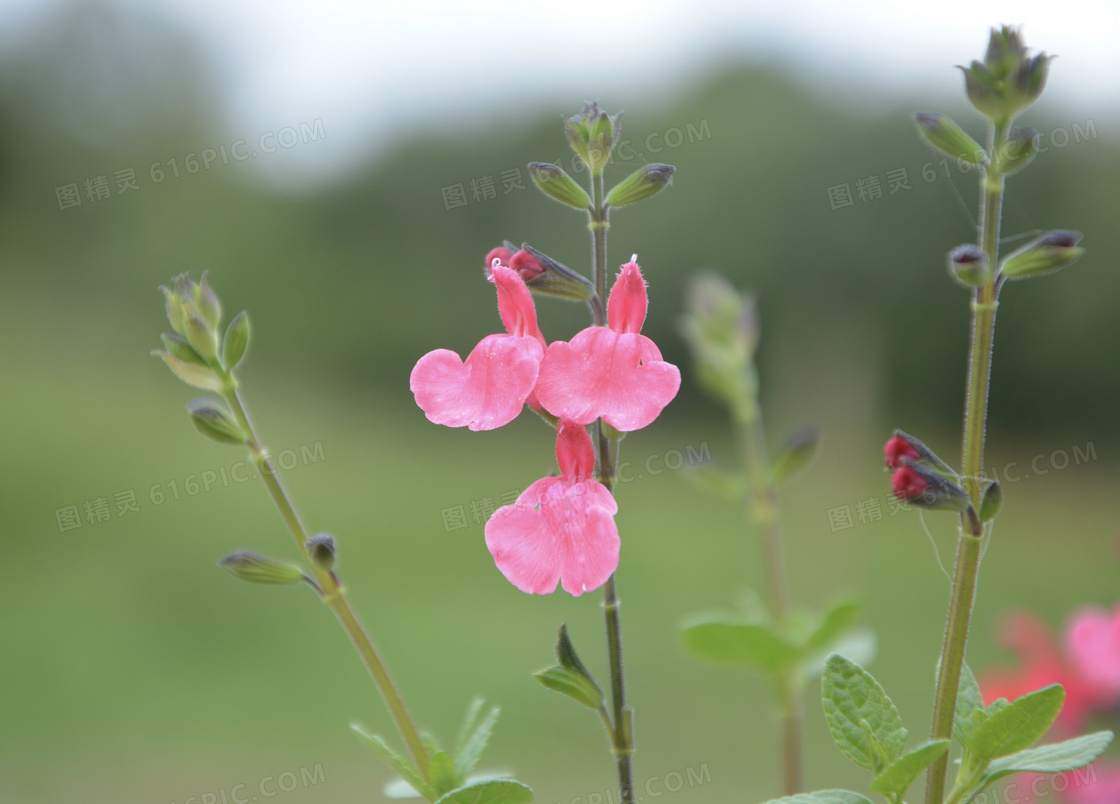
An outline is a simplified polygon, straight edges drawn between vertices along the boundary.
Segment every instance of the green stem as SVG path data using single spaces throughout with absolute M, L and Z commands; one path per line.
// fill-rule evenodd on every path
M 320 589 L 323 601 L 330 607 L 357 649 L 376 685 L 421 776 L 425 781 L 429 780 L 429 760 L 418 732 L 397 689 L 376 649 L 347 600 L 344 587 L 333 572 L 319 568 L 312 559 L 306 546 L 309 534 L 294 508 L 279 478 L 275 464 L 256 436 L 232 379 L 226 374 L 227 388 L 224 395 L 242 429 L 248 436 L 246 446 L 271 497 Z
M 606 626 L 611 683 L 611 706 L 613 718 L 603 718 L 610 732 L 612 751 L 615 756 L 622 804 L 634 804 L 632 773 L 632 756 L 634 752 L 632 726 L 632 711 L 626 701 L 620 615 L 614 575 L 605 583 L 603 608 Z M 606 264 L 607 250 L 607 233 L 609 229 L 609 209 L 605 203 L 603 175 L 593 173 L 591 178 L 592 202 L 589 225 L 592 235 L 592 281 L 600 303 L 592 308 L 595 326 L 606 326 L 607 276 Z M 608 435 L 602 421 L 598 420 L 595 426 L 597 460 L 600 480 L 612 494 L 615 485 L 620 439 Z
M 963 483 L 972 500 L 973 509 L 979 509 L 989 386 L 999 285 L 994 275 L 998 266 L 998 251 L 1004 178 L 996 169 L 995 158 L 1006 142 L 1009 125 L 1003 122 L 992 131 L 988 163 L 981 178 L 979 245 L 985 252 L 993 272 L 993 280 L 974 291 L 971 307 L 972 319 L 967 390 L 963 438 Z M 983 527 L 975 516 L 963 517 L 947 623 L 942 651 L 931 733 L 931 740 L 950 739 L 976 589 Z M 948 760 L 946 753 L 927 771 L 926 804 L 942 804 Z
M 789 596 L 779 515 L 777 492 L 772 480 L 764 426 L 757 398 L 745 399 L 734 414 L 750 486 L 746 501 L 749 516 L 758 530 L 765 557 L 767 600 L 771 618 L 779 631 L 787 625 L 789 616 Z M 798 671 L 792 668 L 779 680 L 782 706 L 782 735 L 783 781 L 785 796 L 795 795 L 803 790 L 803 761 L 802 734 L 803 716 Z M 751 365 L 748 369 L 753 375 L 754 369 Z

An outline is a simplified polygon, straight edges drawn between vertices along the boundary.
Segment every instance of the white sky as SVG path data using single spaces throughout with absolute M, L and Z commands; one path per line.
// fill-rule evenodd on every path
M 1057 55 L 1046 94 L 1077 119 L 1120 120 L 1120 0 L 1014 0 L 937 0 L 911 3 L 904 0 L 779 0 L 765 3 L 730 0 L 571 0 L 549 4 L 472 0 L 348 2 L 344 0 L 118 0 L 139 7 L 160 8 L 198 36 L 221 61 L 231 128 L 247 135 L 322 119 L 330 147 L 297 148 L 285 154 L 285 171 L 344 171 L 356 155 L 387 141 L 402 123 L 451 119 L 471 129 L 486 123 L 479 107 L 505 109 L 533 102 L 541 108 L 567 97 L 601 98 L 608 107 L 612 90 L 638 87 L 652 94 L 663 86 L 670 92 L 714 62 L 731 57 L 771 62 L 847 95 L 925 95 L 931 107 L 960 97 L 963 83 L 952 66 L 982 56 L 990 25 L 1021 24 L 1028 47 Z M 58 7 L 60 0 L 0 0 L 0 34 L 11 39 L 40 11 Z

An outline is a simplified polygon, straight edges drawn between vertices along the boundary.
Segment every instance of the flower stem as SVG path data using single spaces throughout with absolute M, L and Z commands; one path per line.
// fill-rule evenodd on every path
M 973 292 L 967 397 L 965 403 L 963 435 L 963 483 L 971 498 L 973 509 L 979 510 L 987 409 L 999 283 L 996 274 L 1004 177 L 996 168 L 995 157 L 1005 145 L 1010 124 L 1003 123 L 993 128 L 988 162 L 981 178 L 979 243 L 993 269 L 993 279 Z M 983 527 L 977 517 L 963 517 L 948 618 L 942 652 L 931 732 L 931 740 L 950 739 L 976 589 Z M 943 755 L 927 772 L 925 804 L 943 804 L 948 755 Z
M 776 627 L 781 630 L 787 624 L 789 615 L 789 598 L 776 488 L 772 480 L 761 412 L 756 398 L 745 398 L 737 408 L 734 416 L 750 486 L 746 499 L 747 514 L 757 527 L 765 557 L 767 598 L 770 615 Z M 779 681 L 782 710 L 782 737 L 781 741 L 784 794 L 790 797 L 803 790 L 802 722 L 803 717 L 798 670 L 794 668 L 786 672 Z M 754 372 L 753 364 L 748 370 Z
M 614 574 L 605 583 L 603 607 L 606 626 L 611 682 L 611 718 L 604 718 L 604 722 L 609 725 L 612 751 L 616 759 L 621 804 L 634 804 L 632 773 L 632 758 L 633 752 L 632 710 L 626 702 L 620 614 Z M 592 203 L 588 225 L 592 235 L 592 280 L 600 304 L 592 307 L 596 326 L 606 326 L 607 276 L 606 264 L 607 233 L 609 229 L 609 209 L 606 205 L 602 173 L 591 172 Z M 599 479 L 612 494 L 615 484 L 620 438 L 609 436 L 599 419 L 595 424 Z
M 267 490 L 321 591 L 322 599 L 332 610 L 355 646 L 370 673 L 421 776 L 425 781 L 429 780 L 428 756 L 402 698 L 370 638 L 358 619 L 345 595 L 346 590 L 334 572 L 321 569 L 311 558 L 306 545 L 309 535 L 288 497 L 269 453 L 259 442 L 231 377 L 227 373 L 225 397 L 239 424 L 248 437 L 246 445 Z

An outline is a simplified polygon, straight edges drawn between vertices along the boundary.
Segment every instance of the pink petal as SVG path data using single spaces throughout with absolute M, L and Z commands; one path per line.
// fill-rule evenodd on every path
M 594 448 L 590 437 L 583 425 L 562 419 L 557 427 L 557 443 L 556 448 L 557 460 L 563 477 L 570 482 L 575 482 L 590 479 L 594 470 L 595 462 Z
M 409 384 L 418 404 L 432 422 L 454 427 L 467 426 L 474 431 L 494 429 L 510 422 L 519 414 L 536 381 L 543 349 L 536 339 L 499 334 L 487 336 L 475 347 L 464 364 L 454 352 L 442 349 L 431 352 L 420 359 L 412 371 Z
M 568 343 L 558 341 L 550 345 L 542 362 L 535 392 L 538 399 L 551 413 L 579 424 L 588 424 L 601 417 L 619 431 L 631 431 L 647 426 L 675 396 L 680 387 L 680 373 L 677 367 L 657 359 L 661 355 L 651 340 L 638 334 L 619 334 L 609 328 L 591 327 L 580 332 Z
M 547 594 L 554 591 L 559 580 L 564 590 L 575 596 L 600 587 L 617 570 L 620 542 L 613 517 L 618 506 L 606 488 L 594 481 L 570 483 L 563 478 L 550 477 L 537 481 L 522 493 L 515 504 L 498 509 L 487 523 L 485 530 L 486 543 L 499 569 L 507 579 L 522 591 L 533 594 Z
M 611 290 L 608 305 L 608 322 L 611 329 L 620 334 L 639 333 L 647 313 L 648 298 L 644 281 L 636 262 L 632 261 L 623 266 Z
M 518 273 L 510 268 L 499 265 L 492 270 L 491 278 L 497 290 L 499 313 L 508 334 L 520 337 L 534 337 L 545 348 L 546 343 L 538 327 L 534 304 L 531 293 Z
M 1069 653 L 1078 672 L 1096 686 L 1113 693 L 1120 693 L 1120 608 L 1113 616 L 1098 608 L 1080 611 L 1074 616 L 1067 633 L 1067 642 Z

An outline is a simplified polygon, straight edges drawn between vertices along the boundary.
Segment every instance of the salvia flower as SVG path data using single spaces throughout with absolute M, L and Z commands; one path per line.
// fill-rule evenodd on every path
M 916 464 L 920 464 L 954 483 L 959 483 L 959 475 L 923 442 L 899 429 L 895 429 L 891 439 L 885 445 L 884 450 L 887 466 L 892 469 L 897 469 L 904 465 L 907 459 Z
M 497 290 L 499 313 L 508 334 L 489 335 L 481 340 L 464 362 L 453 352 L 444 348 L 429 352 L 418 361 L 411 374 L 410 386 L 418 404 L 432 422 L 454 427 L 467 426 L 472 430 L 489 430 L 505 425 L 517 416 L 534 389 L 546 343 L 538 327 L 533 299 L 522 278 L 511 268 L 496 264 L 492 269 L 491 279 Z
M 564 590 L 575 596 L 596 589 L 608 580 L 617 568 L 620 542 L 614 516 L 617 512 L 617 504 L 608 489 L 593 478 L 595 458 L 591 439 L 583 426 L 569 420 L 561 420 L 557 430 L 556 454 L 562 475 L 536 481 L 520 495 L 515 503 L 498 509 L 484 526 L 486 543 L 500 571 L 517 589 L 532 594 L 552 593 L 559 582 Z
M 934 510 L 952 510 L 963 513 L 971 509 L 971 501 L 967 493 L 956 483 L 949 480 L 933 469 L 923 463 L 916 463 L 907 458 L 901 458 L 902 466 L 896 470 L 892 476 L 892 490 L 896 497 L 918 506 Z
M 621 269 L 611 291 L 608 303 L 608 327 L 591 326 L 576 334 L 570 342 L 558 341 L 550 344 L 541 365 L 535 396 L 553 415 L 587 425 L 600 417 L 617 430 L 625 432 L 640 429 L 650 424 L 677 394 L 681 380 L 679 368 L 664 361 L 654 341 L 640 333 L 649 301 L 636 256 Z
M 1111 613 L 1096 608 L 1079 611 L 1071 621 L 1067 634 L 1067 648 L 1074 665 L 1083 677 L 1114 698 L 1120 698 L 1120 605 Z
M 921 456 L 909 441 L 899 436 L 889 439 L 884 448 L 884 453 L 887 467 L 894 469 L 898 469 L 902 467 L 902 459 L 905 458 L 915 462 L 920 460 Z

